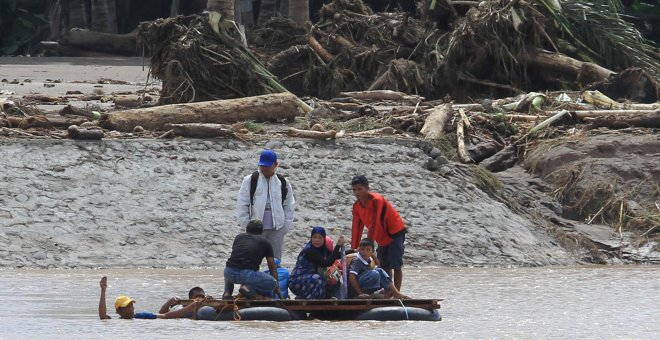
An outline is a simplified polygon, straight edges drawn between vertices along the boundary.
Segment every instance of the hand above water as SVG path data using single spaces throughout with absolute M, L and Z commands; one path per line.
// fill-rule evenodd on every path
M 103 276 L 100 281 L 100 286 L 101 290 L 105 291 L 107 288 L 107 277 L 105 276 Z

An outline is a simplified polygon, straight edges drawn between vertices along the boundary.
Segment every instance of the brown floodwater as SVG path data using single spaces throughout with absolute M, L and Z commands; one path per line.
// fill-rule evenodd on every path
M 136 311 L 157 312 L 161 304 L 174 295 L 185 296 L 190 286 L 201 285 L 209 295 L 220 296 L 222 284 L 221 270 L 140 269 L 122 270 L 38 270 L 0 269 L 0 339 L 36 338 L 41 339 L 176 339 L 180 338 L 287 339 L 339 339 L 343 337 L 379 339 L 457 338 L 464 339 L 486 338 L 561 339 L 656 339 L 660 338 L 660 266 L 593 266 L 587 267 L 501 268 L 431 268 L 406 270 L 403 293 L 419 298 L 442 298 L 442 322 L 423 322 L 407 321 L 387 322 L 369 321 L 219 322 L 184 320 L 99 320 L 97 312 L 100 276 L 109 276 L 108 301 L 110 312 L 115 295 L 128 294 L 136 300 Z

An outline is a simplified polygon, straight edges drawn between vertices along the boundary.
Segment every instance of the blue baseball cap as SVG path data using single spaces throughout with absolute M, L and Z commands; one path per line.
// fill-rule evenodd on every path
M 270 167 L 271 166 L 277 161 L 277 154 L 272 150 L 265 150 L 261 152 L 259 161 L 258 166 Z

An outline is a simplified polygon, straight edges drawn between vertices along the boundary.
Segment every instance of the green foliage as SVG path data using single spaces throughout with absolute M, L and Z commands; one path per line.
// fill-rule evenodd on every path
M 509 136 L 514 135 L 518 132 L 518 125 L 514 122 L 509 122 L 509 120 L 503 112 L 494 114 L 492 119 L 492 123 L 494 130 L 505 137 Z
M 620 0 L 562 1 L 559 10 L 551 0 L 540 0 L 540 2 L 554 18 L 561 38 L 571 42 L 583 52 L 585 57 L 613 70 L 619 70 L 634 66 L 641 67 L 660 78 L 660 62 L 655 54 L 653 47 L 630 22 L 624 20 L 623 7 Z

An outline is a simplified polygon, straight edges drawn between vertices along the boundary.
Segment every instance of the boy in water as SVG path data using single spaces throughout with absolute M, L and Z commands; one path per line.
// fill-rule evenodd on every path
M 135 313 L 134 308 L 135 299 L 134 300 L 127 296 L 117 296 L 114 303 L 115 309 L 121 320 L 122 319 L 155 319 L 160 318 L 164 319 L 177 318 L 181 317 L 186 314 L 194 315 L 194 313 L 201 305 L 202 299 L 199 299 L 185 307 L 180 309 L 168 312 L 164 314 L 156 314 L 144 312 Z M 103 276 L 101 279 L 100 284 L 101 292 L 98 310 L 100 319 L 112 319 L 107 313 L 105 293 L 107 288 L 107 277 Z
M 174 296 L 167 301 L 163 304 L 159 311 L 160 314 L 165 314 L 169 312 L 172 308 L 180 304 L 180 297 Z M 207 297 L 204 290 L 200 287 L 193 287 L 188 293 L 188 298 L 191 300 L 203 299 Z M 189 318 L 192 316 L 187 314 L 181 317 L 183 318 Z M 210 296 L 207 298 L 212 299 Z
M 349 282 L 352 289 L 349 295 L 355 298 L 385 298 L 408 299 L 408 297 L 400 293 L 392 282 L 388 274 L 382 268 L 371 269 L 370 265 L 375 246 L 374 242 L 371 239 L 365 238 L 360 241 L 357 255 L 351 262 L 349 270 Z M 379 295 L 382 289 L 383 295 Z

